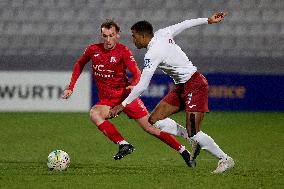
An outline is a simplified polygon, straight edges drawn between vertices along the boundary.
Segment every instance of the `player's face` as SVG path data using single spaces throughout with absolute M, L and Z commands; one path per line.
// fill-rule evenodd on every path
M 101 36 L 104 44 L 104 48 L 107 49 L 113 49 L 116 44 L 118 39 L 120 36 L 118 32 L 116 31 L 115 27 L 110 27 L 112 28 L 107 29 L 109 28 L 102 28 L 101 31 Z
M 138 49 L 145 48 L 144 42 L 144 38 L 143 34 L 140 33 L 135 31 L 136 30 L 132 30 L 132 38 L 133 42 Z

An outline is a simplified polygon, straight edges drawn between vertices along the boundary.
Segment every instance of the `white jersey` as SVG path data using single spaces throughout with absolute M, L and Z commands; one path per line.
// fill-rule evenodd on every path
M 124 100 L 123 105 L 128 104 L 141 95 L 144 90 L 146 90 L 154 73 L 157 68 L 159 68 L 168 75 L 174 80 L 175 84 L 184 83 L 188 81 L 191 77 L 197 70 L 197 69 L 188 58 L 178 45 L 177 46 L 172 38 L 187 28 L 199 25 L 208 23 L 208 18 L 200 18 L 196 19 L 186 20 L 180 23 L 158 30 L 154 35 L 147 47 L 148 50 L 145 55 L 144 60 L 144 68 L 139 82 L 133 89 L 129 96 Z

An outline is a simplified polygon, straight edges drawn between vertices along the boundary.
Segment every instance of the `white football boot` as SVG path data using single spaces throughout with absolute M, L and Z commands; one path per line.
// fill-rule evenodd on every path
M 211 173 L 215 174 L 219 174 L 224 172 L 234 167 L 235 164 L 233 159 L 232 158 L 228 156 L 226 159 L 223 159 L 219 160 L 217 168 Z

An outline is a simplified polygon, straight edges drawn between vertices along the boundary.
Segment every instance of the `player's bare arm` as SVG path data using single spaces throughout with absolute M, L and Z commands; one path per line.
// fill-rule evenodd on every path
M 61 97 L 61 98 L 66 99 L 67 99 L 72 95 L 75 84 L 83 70 L 85 65 L 89 62 L 90 58 L 90 56 L 88 54 L 88 47 L 83 54 L 78 60 L 75 64 L 73 70 L 72 76 L 68 87 L 63 93 Z
M 228 14 L 228 12 L 217 12 L 215 13 L 211 16 L 208 18 L 208 24 L 212 24 L 222 22 L 220 21 L 224 20 L 225 16 L 229 15 Z
M 126 87 L 127 90 L 131 90 L 132 92 L 132 89 L 136 86 L 140 79 L 141 73 L 141 72 L 138 67 L 136 63 L 134 64 L 127 65 L 128 69 L 130 72 L 132 76 L 132 80 L 130 85 Z M 135 62 L 134 58 L 133 59 Z

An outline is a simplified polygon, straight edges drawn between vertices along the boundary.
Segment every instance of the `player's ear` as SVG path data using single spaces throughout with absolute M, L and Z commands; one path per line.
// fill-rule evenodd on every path
M 116 35 L 117 38 L 120 38 L 120 33 L 119 31 Z

